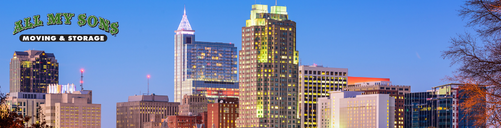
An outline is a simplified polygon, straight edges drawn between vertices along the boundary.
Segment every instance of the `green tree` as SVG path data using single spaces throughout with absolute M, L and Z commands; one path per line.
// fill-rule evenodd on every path
M 50 128 L 48 124 L 47 126 L 47 124 L 44 117 L 45 117 L 42 111 L 41 110 L 41 106 L 38 106 L 38 114 L 36 115 L 36 119 L 40 119 L 31 125 L 33 126 L 31 127 L 36 128 Z M 41 117 L 43 118 L 40 118 Z
M 17 113 L 16 111 L 11 111 L 6 104 L 6 99 L 8 95 L 5 94 L 0 92 L 0 124 L 1 128 L 24 128 L 26 123 L 27 122 L 29 121 L 31 117 L 18 114 Z

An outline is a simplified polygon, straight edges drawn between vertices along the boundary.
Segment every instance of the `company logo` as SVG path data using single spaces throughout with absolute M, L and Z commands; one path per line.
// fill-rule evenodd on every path
M 104 42 L 107 40 L 107 36 L 103 34 L 28 34 L 24 34 L 19 37 L 20 41 L 25 42 Z M 119 26 L 118 22 L 111 22 L 107 19 L 101 17 L 97 17 L 93 15 L 88 16 L 84 13 L 77 16 L 77 24 L 81 27 L 87 25 L 92 28 L 98 27 L 99 29 L 116 36 L 119 32 Z M 13 35 L 15 35 L 25 30 L 36 28 L 44 25 L 44 21 L 40 20 L 40 15 L 34 15 L 32 19 L 32 17 L 23 18 L 25 19 L 17 21 L 13 24 L 15 25 Z M 47 16 L 47 26 L 58 25 L 72 25 L 72 20 L 75 15 L 74 13 L 58 13 L 54 14 L 50 12 Z

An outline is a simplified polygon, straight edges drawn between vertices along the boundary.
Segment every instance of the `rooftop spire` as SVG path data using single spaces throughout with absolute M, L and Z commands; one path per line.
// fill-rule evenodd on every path
M 184 14 L 182 19 L 177 30 L 192 30 L 191 26 L 187 18 L 186 12 L 186 8 L 184 6 Z

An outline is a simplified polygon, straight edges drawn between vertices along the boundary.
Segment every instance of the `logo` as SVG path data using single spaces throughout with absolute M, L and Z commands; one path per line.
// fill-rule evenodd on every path
M 18 38 L 23 42 L 104 42 L 107 40 L 107 36 L 104 34 L 23 34 Z M 119 33 L 119 26 L 118 22 L 111 22 L 107 19 L 101 17 L 97 17 L 93 15 L 88 16 L 84 13 L 77 16 L 77 24 L 82 27 L 87 25 L 92 28 L 98 27 L 99 29 L 111 34 L 115 36 Z M 44 25 L 44 21 L 40 20 L 40 15 L 35 15 L 32 17 L 28 17 L 18 21 L 14 22 L 15 28 L 14 26 L 13 36 L 25 30 L 36 28 Z M 47 26 L 58 25 L 72 25 L 72 20 L 75 15 L 74 13 L 58 13 L 54 14 L 50 12 L 47 16 Z

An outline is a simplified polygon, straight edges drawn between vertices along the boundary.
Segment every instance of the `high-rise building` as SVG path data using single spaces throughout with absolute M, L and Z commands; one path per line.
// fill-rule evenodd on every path
M 175 94 L 174 96 L 175 102 L 181 102 L 183 94 L 190 95 L 201 94 L 206 95 L 209 101 L 212 102 L 219 98 L 230 97 L 238 98 L 237 58 L 237 48 L 232 43 L 208 42 L 195 41 L 195 32 L 191 27 L 187 18 L 186 11 L 185 9 L 183 17 L 179 26 L 175 32 L 174 47 L 175 54 L 174 59 L 174 74 Z
M 46 87 L 50 84 L 58 84 L 58 80 L 59 66 L 57 61 L 53 53 L 45 53 L 45 51 L 31 50 L 23 51 L 15 51 L 10 63 L 10 92 L 25 92 L 46 93 Z
M 179 115 L 184 116 L 194 116 L 204 112 L 207 112 L 207 106 L 208 102 L 206 97 L 204 95 L 198 94 L 200 95 L 184 95 L 181 103 L 179 106 Z
M 81 91 L 76 91 L 72 93 L 50 93 L 45 95 L 45 103 L 41 105 L 42 111 L 45 117 L 44 117 L 48 125 L 57 128 L 71 128 L 75 127 L 90 128 L 101 128 L 101 104 L 92 104 L 92 90 L 83 90 Z
M 460 87 L 462 84 L 456 84 L 452 83 L 434 87 L 430 90 L 426 92 L 420 92 L 410 93 L 405 95 L 406 99 L 405 104 L 405 117 L 406 127 L 428 127 L 451 128 L 459 128 L 482 127 L 487 127 L 485 126 L 474 126 L 475 119 L 461 107 L 461 103 L 464 102 L 464 98 L 468 98 L 468 95 L 459 95 L 462 91 Z M 481 109 L 475 112 L 486 112 Z
M 28 116 L 32 118 L 27 122 L 28 127 L 31 127 L 31 123 L 32 124 L 40 120 L 36 117 L 40 116 L 41 110 L 38 109 L 40 105 L 45 103 L 45 93 L 41 93 L 21 92 L 11 92 L 5 100 L 6 100 L 6 104 L 5 104 L 8 109 L 12 111 L 16 111 L 18 115 Z
M 434 115 L 436 114 L 435 110 L 431 109 L 435 109 L 432 105 L 431 98 L 433 98 L 434 94 L 433 92 L 429 91 L 427 92 L 417 92 L 409 93 L 405 94 L 405 121 L 404 125 L 406 128 L 421 127 L 429 127 L 434 126 L 433 124 L 435 119 Z
M 208 108 L 207 115 L 208 118 L 207 125 L 208 128 L 236 128 L 236 120 L 238 116 L 238 108 L 239 110 L 238 103 L 238 98 L 227 98 L 223 99 L 219 99 L 219 101 L 215 103 L 208 104 L 207 107 Z
M 164 95 L 158 95 L 152 94 L 150 95 L 137 95 L 128 97 L 128 102 L 120 102 L 116 104 L 117 109 L 116 114 L 117 115 L 116 120 L 117 124 L 116 125 L 117 128 L 143 128 L 144 124 L 151 121 L 151 115 L 159 114 L 161 118 L 168 118 L 166 116 L 177 115 L 179 110 L 178 108 L 179 102 L 169 102 L 168 96 Z
M 395 102 L 394 98 L 386 94 L 376 94 L 362 95 L 363 92 L 343 91 L 331 91 L 329 97 L 323 97 L 318 99 L 318 104 L 317 111 L 320 112 L 316 115 L 317 117 L 317 128 L 394 128 L 394 112 Z
M 317 99 L 323 97 L 329 97 L 329 91 L 338 91 L 347 86 L 347 81 L 348 69 L 344 68 L 333 68 L 325 67 L 318 65 L 313 65 L 301 65 L 299 68 L 299 111 L 301 128 L 317 128 L 317 120 L 315 115 L 317 115 L 319 111 L 316 111 L 317 105 Z
M 298 52 L 296 49 L 296 22 L 289 20 L 287 10 L 285 6 L 271 6 L 270 12 L 267 5 L 256 4 L 252 6 L 250 18 L 246 22 L 246 26 L 242 28 L 242 49 L 239 53 L 239 78 L 240 84 L 239 107 L 239 118 L 237 122 L 237 127 L 284 127 L 299 128 L 298 93 Z
M 396 127 L 394 128 L 404 128 L 405 126 L 405 111 L 404 113 L 405 105 L 405 94 L 411 92 L 411 88 L 410 86 L 398 85 L 394 85 L 389 81 L 372 81 L 370 82 L 366 82 L 354 83 L 354 85 L 347 85 L 349 86 L 343 89 L 346 91 L 362 91 L 364 95 L 367 94 L 388 94 L 395 99 L 395 121 L 394 123 Z

